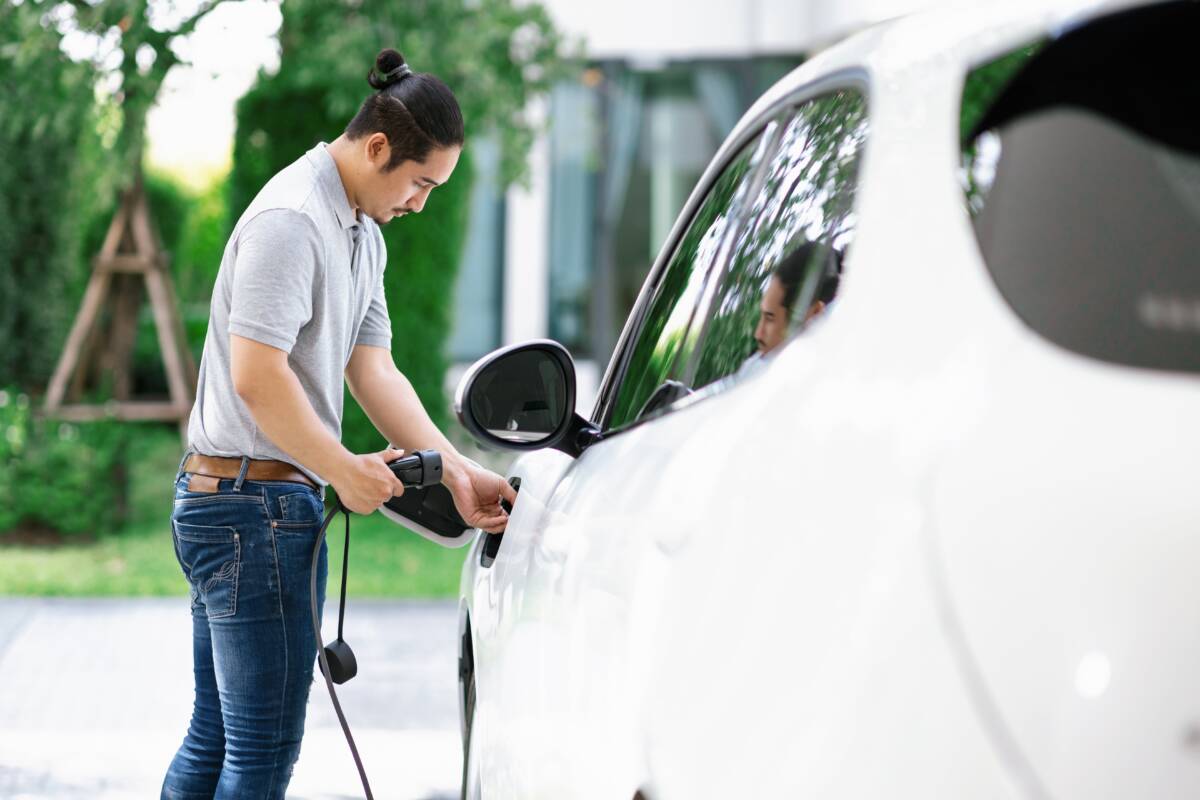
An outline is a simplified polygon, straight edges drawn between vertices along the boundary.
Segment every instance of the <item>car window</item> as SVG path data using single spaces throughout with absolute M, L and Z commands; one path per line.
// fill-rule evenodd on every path
M 738 215 L 738 209 L 744 204 L 756 171 L 777 130 L 769 125 L 735 155 L 714 182 L 681 236 L 656 285 L 639 328 L 626 349 L 628 356 L 616 387 L 607 429 L 619 428 L 654 412 L 656 408 L 673 401 L 679 368 L 686 364 L 695 340 L 691 333 L 696 309 L 702 307 L 713 264 L 721 258 Z
M 866 101 L 858 91 L 842 90 L 804 102 L 784 116 L 780 141 L 747 205 L 746 223 L 739 229 L 713 295 L 688 368 L 682 374 L 693 389 L 752 368 L 757 362 L 778 352 L 791 337 L 831 311 L 840 285 L 843 257 L 852 240 L 855 226 L 853 207 L 859 161 L 867 135 Z
M 1169 370 L 1200 371 L 1200 138 L 1195 112 L 1200 96 L 1194 65 L 1194 32 L 1200 25 L 1200 6 L 1194 3 L 1169 3 L 1116 13 L 1057 32 L 1055 36 L 980 66 L 967 75 L 962 100 L 962 186 L 981 254 L 995 285 L 1012 310 L 1035 332 L 1065 349 L 1114 363 Z

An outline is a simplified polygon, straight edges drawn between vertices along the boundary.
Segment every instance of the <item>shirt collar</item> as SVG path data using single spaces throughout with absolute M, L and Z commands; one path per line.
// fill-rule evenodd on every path
M 308 152 L 308 157 L 315 167 L 319 181 L 324 190 L 343 229 L 351 229 L 359 224 L 355 211 L 350 205 L 346 191 L 335 162 L 328 152 L 326 143 L 320 142 Z

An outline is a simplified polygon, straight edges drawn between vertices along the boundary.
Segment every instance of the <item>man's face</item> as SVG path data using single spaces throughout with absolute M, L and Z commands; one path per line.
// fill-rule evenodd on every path
M 360 186 L 357 199 L 361 211 L 381 225 L 398 216 L 421 211 L 432 189 L 449 179 L 458 161 L 461 151 L 460 147 L 436 148 L 430 151 L 424 162 L 405 160 L 393 170 L 382 171 L 391 155 L 385 140 L 381 147 L 368 148 L 369 168 Z
M 785 292 L 783 284 L 777 276 L 772 278 L 760 301 L 760 316 L 754 334 L 759 349 L 759 353 L 765 355 L 780 345 L 786 336 L 789 314 L 783 303 Z

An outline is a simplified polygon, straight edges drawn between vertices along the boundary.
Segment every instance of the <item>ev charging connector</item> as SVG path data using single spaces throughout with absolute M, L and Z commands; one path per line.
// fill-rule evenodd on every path
M 334 502 L 321 525 L 313 551 L 310 584 L 311 615 L 321 672 L 324 678 L 336 713 L 354 758 L 367 800 L 374 800 L 359 754 L 337 697 L 334 684 L 341 685 L 357 675 L 357 661 L 348 643 L 344 640 L 343 633 L 349 551 L 349 511 L 338 500 Z M 345 516 L 345 531 L 338 619 L 338 632 L 336 640 L 328 646 L 322 646 L 317 599 L 317 568 L 320 549 L 332 520 L 339 511 Z M 422 450 L 391 462 L 387 465 L 406 488 L 425 488 L 440 483 L 442 478 L 442 458 L 437 450 Z

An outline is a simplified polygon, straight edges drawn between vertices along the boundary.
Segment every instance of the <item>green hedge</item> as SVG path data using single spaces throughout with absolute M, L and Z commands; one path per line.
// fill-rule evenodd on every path
M 27 3 L 18 7 L 6 1 L 0 4 L 0 29 L 5 31 L 0 47 L 0 157 L 0 343 L 0 386 L 16 384 L 26 389 L 42 388 L 52 372 L 86 276 L 86 263 L 81 252 L 81 220 L 87 219 L 97 193 L 104 194 L 99 170 L 101 145 L 96 131 L 99 115 L 92 88 L 96 70 L 89 64 L 70 63 L 59 51 L 60 36 L 41 22 L 45 8 Z
M 228 234 L 227 179 L 217 180 L 201 192 L 190 190 L 171 176 L 151 171 L 143 177 L 148 206 L 164 247 L 169 256 L 170 271 L 178 294 L 189 348 L 198 364 L 207 326 L 209 300 Z M 144 294 L 139 316 L 132 363 L 135 395 L 167 395 L 167 384 L 152 313 Z M 83 252 L 94 256 L 99 250 L 117 207 L 116 195 L 90 215 L 83 234 Z M 76 300 L 72 313 L 79 307 Z
M 121 478 L 128 465 L 127 454 L 136 436 L 133 426 L 112 422 L 102 422 L 79 425 L 39 419 L 33 414 L 29 397 L 15 389 L 0 390 L 0 521 L 0 534 L 18 529 L 53 530 L 69 535 L 91 534 L 114 531 L 125 522 L 128 511 L 125 483 Z

